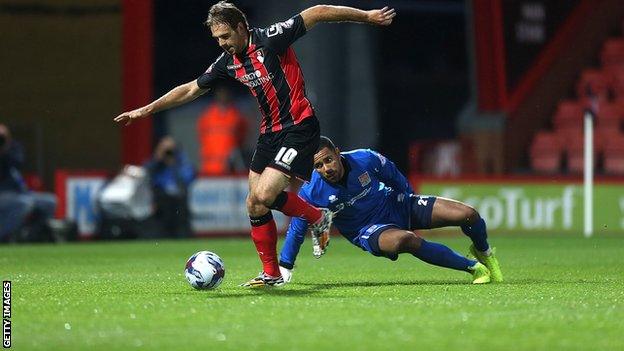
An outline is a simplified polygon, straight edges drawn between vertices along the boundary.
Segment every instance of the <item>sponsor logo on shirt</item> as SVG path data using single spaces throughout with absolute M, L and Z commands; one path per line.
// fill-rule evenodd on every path
M 259 69 L 255 71 L 236 78 L 238 80 L 243 84 L 249 87 L 249 88 L 253 88 L 262 85 L 262 84 L 270 82 L 274 77 L 273 73 L 270 73 L 264 77 Z
M 357 201 L 363 198 L 369 194 L 371 190 L 370 186 L 364 190 L 360 193 L 352 198 L 348 201 L 344 203 L 340 203 L 336 205 L 336 209 L 333 211 L 335 214 L 341 211 L 347 207 L 350 207 L 354 205 L 356 201 Z
M 225 67 L 229 70 L 236 70 L 241 68 L 242 66 L 242 64 L 235 64 L 231 65 L 228 65 Z

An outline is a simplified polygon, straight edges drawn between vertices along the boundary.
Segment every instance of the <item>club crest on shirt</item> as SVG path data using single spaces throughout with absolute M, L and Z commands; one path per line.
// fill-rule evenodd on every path
M 264 63 L 264 55 L 262 49 L 258 49 L 256 52 L 256 56 L 257 60 L 261 63 Z
M 329 196 L 328 199 L 330 202 L 331 203 L 332 203 L 338 200 L 337 196 L 333 194 Z
M 362 187 L 364 187 L 370 184 L 371 180 L 369 175 L 368 172 L 365 172 L 359 176 L 358 175 L 358 179 Z

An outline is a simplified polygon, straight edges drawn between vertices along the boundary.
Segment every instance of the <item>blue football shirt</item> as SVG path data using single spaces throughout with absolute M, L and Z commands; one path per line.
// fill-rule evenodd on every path
M 409 196 L 413 192 L 407 180 L 396 167 L 393 162 L 376 152 L 369 149 L 359 149 L 341 153 L 346 179 L 339 184 L 333 184 L 322 178 L 318 172 L 314 171 L 310 182 L 303 185 L 299 192 L 300 196 L 311 204 L 317 207 L 327 208 L 334 212 L 334 225 L 344 237 L 356 246 L 360 246 L 358 238 L 362 229 L 374 224 L 395 224 L 401 228 L 409 228 L 410 201 Z M 287 232 L 285 242 L 280 255 L 280 261 L 287 266 L 294 263 L 308 227 L 308 223 L 303 218 L 293 218 Z

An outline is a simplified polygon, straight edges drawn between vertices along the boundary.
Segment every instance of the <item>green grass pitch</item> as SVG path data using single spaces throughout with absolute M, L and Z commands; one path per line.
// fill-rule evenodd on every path
M 13 350 L 190 350 L 463 350 L 624 350 L 624 237 L 605 236 L 588 239 L 570 236 L 498 236 L 490 240 L 497 248 L 506 281 L 498 285 L 472 286 L 468 274 L 429 266 L 408 255 L 402 255 L 397 263 L 372 256 L 335 237 L 328 254 L 319 260 L 313 259 L 308 241 L 302 248 L 293 283 L 282 288 L 251 291 L 237 286 L 261 270 L 251 239 L 128 242 L 9 246 L 0 246 L 0 278 L 12 280 L 12 306 Z M 211 291 L 194 291 L 182 275 L 185 259 L 198 250 L 210 250 L 219 254 L 226 263 L 226 278 L 218 289 Z M 464 254 L 470 241 L 464 237 L 433 237 Z

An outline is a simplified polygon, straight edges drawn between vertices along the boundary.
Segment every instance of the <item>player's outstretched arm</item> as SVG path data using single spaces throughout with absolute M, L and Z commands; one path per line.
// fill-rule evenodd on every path
M 196 80 L 195 80 L 188 83 L 177 86 L 158 99 L 147 105 L 137 109 L 123 113 L 114 118 L 114 121 L 118 123 L 125 123 L 125 125 L 129 125 L 133 120 L 147 116 L 151 114 L 177 106 L 193 100 L 200 96 L 207 91 L 199 87 Z
M 344 21 L 386 26 L 391 24 L 393 19 L 396 15 L 395 9 L 387 7 L 381 9 L 369 10 L 367 11 L 355 8 L 343 6 L 321 5 L 317 5 L 300 12 L 304 22 L 306 30 L 310 30 L 313 26 L 320 22 L 344 22 Z

